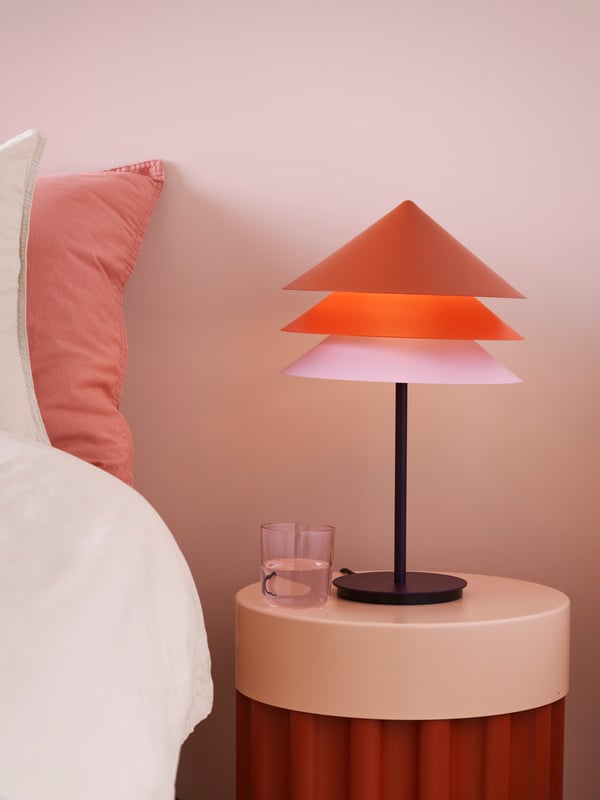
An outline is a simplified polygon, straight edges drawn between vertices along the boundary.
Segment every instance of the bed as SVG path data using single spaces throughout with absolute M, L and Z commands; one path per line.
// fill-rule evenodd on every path
M 212 708 L 210 658 L 200 599 L 185 560 L 171 532 L 150 504 L 133 487 L 133 450 L 129 428 L 119 409 L 126 359 L 126 340 L 121 296 L 165 180 L 161 161 L 150 161 L 80 175 L 37 176 L 45 139 L 38 131 L 28 131 L 0 146 L 0 547 L 0 800 L 172 800 L 181 743 Z

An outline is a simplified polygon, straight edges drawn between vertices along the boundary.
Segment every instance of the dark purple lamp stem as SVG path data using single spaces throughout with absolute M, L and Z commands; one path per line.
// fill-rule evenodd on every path
M 407 383 L 396 383 L 395 422 L 395 495 L 394 518 L 394 583 L 403 585 L 406 583 L 406 512 L 407 488 Z

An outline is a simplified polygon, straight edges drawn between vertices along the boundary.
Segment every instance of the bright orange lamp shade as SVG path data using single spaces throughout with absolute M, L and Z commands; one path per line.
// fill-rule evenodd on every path
M 281 330 L 288 332 L 400 338 L 490 340 L 518 340 L 523 338 L 474 297 L 366 293 L 334 292 Z

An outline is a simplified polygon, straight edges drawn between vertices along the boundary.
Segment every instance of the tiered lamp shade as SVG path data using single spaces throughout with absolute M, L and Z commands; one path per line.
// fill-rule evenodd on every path
M 413 383 L 487 384 L 517 382 L 518 378 L 474 342 L 493 340 L 515 340 L 523 338 L 488 309 L 477 297 L 523 297 L 520 293 L 501 278 L 448 233 L 411 201 L 406 201 L 285 288 L 333 292 L 285 327 L 285 331 L 329 335 L 326 339 L 285 369 L 283 374 L 332 379 Z

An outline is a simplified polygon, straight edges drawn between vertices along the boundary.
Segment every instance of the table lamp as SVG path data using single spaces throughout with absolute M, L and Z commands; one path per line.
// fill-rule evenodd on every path
M 395 437 L 394 571 L 351 572 L 333 580 L 339 597 L 357 602 L 412 605 L 447 602 L 459 599 L 467 582 L 458 576 L 424 572 L 406 572 L 407 448 L 407 388 L 409 383 L 446 384 L 488 384 L 515 383 L 521 380 L 484 350 L 475 340 L 514 340 L 522 338 L 476 298 L 481 297 L 524 297 L 408 199 L 285 288 L 332 293 L 286 327 L 285 331 L 328 335 L 321 342 L 281 371 L 287 375 L 331 379 L 396 383 Z

